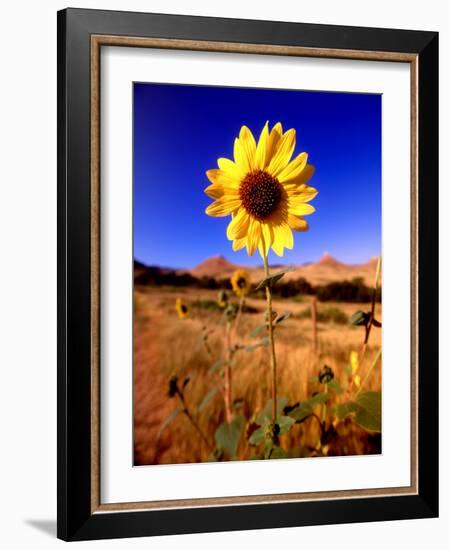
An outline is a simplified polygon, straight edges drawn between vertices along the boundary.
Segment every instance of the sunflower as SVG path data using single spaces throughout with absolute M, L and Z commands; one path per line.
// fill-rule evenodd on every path
M 207 215 L 221 217 L 232 215 L 227 230 L 227 238 L 233 242 L 233 251 L 246 247 L 248 255 L 252 255 L 258 248 L 262 257 L 266 257 L 270 247 L 277 255 L 282 256 L 285 248 L 293 249 L 293 231 L 308 231 L 308 224 L 303 216 L 313 213 L 315 209 L 309 203 L 317 194 L 317 190 L 305 184 L 314 174 L 314 166 L 307 164 L 308 154 L 302 153 L 291 160 L 296 143 L 296 132 L 293 128 L 283 132 L 281 123 L 276 123 L 269 133 L 269 126 L 266 122 L 257 144 L 251 131 L 244 125 L 234 143 L 234 161 L 226 158 L 218 158 L 218 169 L 207 170 L 206 174 L 211 183 L 205 190 L 206 194 L 215 201 L 206 208 Z
M 189 315 L 189 309 L 185 302 L 180 298 L 177 298 L 175 303 L 175 307 L 177 312 L 180 319 L 184 319 L 188 317 Z
M 237 269 L 233 274 L 231 278 L 231 284 L 234 291 L 238 297 L 243 297 L 249 293 L 251 286 L 251 281 L 249 273 L 245 270 L 241 269 Z
M 224 308 L 227 306 L 228 302 L 228 295 L 226 291 L 222 289 L 222 290 L 219 291 L 217 301 L 218 306 L 223 309 Z

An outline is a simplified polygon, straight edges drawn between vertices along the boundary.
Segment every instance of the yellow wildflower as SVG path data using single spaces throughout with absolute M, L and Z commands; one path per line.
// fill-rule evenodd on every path
M 189 309 L 185 302 L 180 298 L 177 298 L 175 303 L 175 307 L 177 312 L 180 319 L 184 319 L 188 317 L 189 315 Z
M 232 285 L 233 290 L 238 297 L 242 297 L 246 296 L 249 292 L 251 288 L 251 279 L 249 274 L 246 270 L 238 269 L 233 274 L 230 280 Z

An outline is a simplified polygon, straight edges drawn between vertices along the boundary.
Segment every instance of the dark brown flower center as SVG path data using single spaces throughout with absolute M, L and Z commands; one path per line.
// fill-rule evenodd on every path
M 265 171 L 259 170 L 248 173 L 241 182 L 239 192 L 242 203 L 248 213 L 258 220 L 263 220 L 270 216 L 275 211 L 279 205 L 282 197 L 282 188 L 278 180 Z

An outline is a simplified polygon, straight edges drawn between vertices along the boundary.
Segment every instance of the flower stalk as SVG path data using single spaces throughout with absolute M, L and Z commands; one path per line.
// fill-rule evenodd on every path
M 365 336 L 360 356 L 359 362 L 360 366 L 363 362 L 366 351 L 372 327 L 374 323 L 375 313 L 376 297 L 378 289 L 379 283 L 379 278 L 381 270 L 381 256 L 379 256 L 378 259 L 375 278 L 373 291 L 372 296 L 371 307 L 369 320 L 365 328 Z
M 272 386 L 272 412 L 273 422 L 276 423 L 277 413 L 277 365 L 275 348 L 272 303 L 272 290 L 269 282 L 265 287 L 266 291 L 267 311 L 267 319 L 269 336 L 269 340 L 271 364 Z M 267 253 L 263 255 L 264 268 L 265 276 L 266 278 L 270 277 L 270 274 L 268 262 Z
M 226 342 L 227 358 L 225 363 L 224 372 L 224 393 L 225 415 L 226 421 L 229 425 L 232 421 L 232 370 L 231 366 L 232 358 L 231 335 L 231 325 L 230 321 L 227 321 L 226 328 Z
M 182 406 L 182 411 L 183 413 L 192 425 L 210 452 L 213 448 L 208 439 L 196 420 L 190 411 L 184 396 L 184 392 L 178 386 L 176 377 L 173 377 L 170 383 L 170 387 L 169 396 L 177 396 Z

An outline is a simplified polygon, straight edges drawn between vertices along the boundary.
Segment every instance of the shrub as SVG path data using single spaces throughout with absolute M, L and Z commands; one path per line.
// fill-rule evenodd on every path
M 334 307 L 330 307 L 319 310 L 317 314 L 317 318 L 318 322 L 327 323 L 332 322 L 338 324 L 347 324 L 349 320 L 348 316 L 343 311 L 338 308 Z M 296 315 L 297 318 L 302 319 L 311 319 L 311 308 L 307 308 Z

